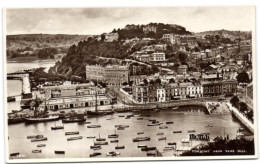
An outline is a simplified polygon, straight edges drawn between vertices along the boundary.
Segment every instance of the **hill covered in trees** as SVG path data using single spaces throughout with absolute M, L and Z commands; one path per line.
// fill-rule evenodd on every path
M 136 37 L 139 38 L 151 37 L 152 38 L 158 39 L 160 38 L 165 34 L 171 33 L 179 35 L 188 35 L 192 33 L 188 31 L 185 30 L 187 29 L 183 27 L 178 25 L 172 24 L 154 23 L 150 23 L 146 25 L 126 25 L 125 28 L 115 30 L 114 28 L 113 32 L 117 32 L 119 35 L 119 40 L 124 39 L 131 39 Z
M 61 53 L 67 53 L 67 51 L 70 46 L 88 38 L 91 35 L 77 35 L 55 34 L 22 34 L 20 35 L 7 35 L 6 38 L 7 54 L 7 58 L 31 57 L 46 58 L 52 58 L 54 54 Z
M 99 64 L 104 65 L 111 64 L 115 64 L 115 62 L 119 62 L 112 59 L 109 60 L 100 58 L 99 57 L 113 58 L 122 59 L 126 58 L 129 54 L 127 52 L 128 46 L 123 45 L 123 43 L 119 41 L 108 42 L 100 41 L 102 40 L 99 41 L 95 39 L 90 38 L 86 41 L 80 41 L 77 46 L 75 44 L 70 47 L 66 56 L 62 59 L 61 63 L 56 63 L 58 73 L 63 74 L 71 74 L 68 72 L 73 72 L 74 75 L 77 75 L 83 77 L 85 76 L 85 67 L 87 64 L 92 65 Z
M 67 75 L 71 75 L 71 74 L 83 77 L 85 77 L 85 67 L 88 63 L 90 65 L 99 64 L 103 65 L 112 64 L 116 64 L 117 61 L 111 59 L 107 60 L 109 58 L 124 59 L 130 56 L 132 52 L 133 45 L 129 44 L 124 44 L 123 40 L 137 37 L 138 38 L 143 38 L 148 37 L 156 39 L 156 40 L 162 38 L 163 34 L 172 33 L 182 35 L 192 34 L 182 26 L 176 25 L 157 23 L 151 23 L 146 25 L 127 25 L 122 29 L 115 29 L 111 32 L 115 33 L 119 33 L 119 37 L 117 41 L 110 42 L 106 42 L 103 40 L 94 39 L 91 37 L 86 40 L 78 42 L 78 45 L 75 44 L 70 47 L 66 56 L 62 60 L 62 61 L 56 64 L 55 69 L 60 74 Z M 104 57 L 107 59 L 101 58 L 99 57 Z
M 226 38 L 230 38 L 233 39 L 231 38 L 235 39 L 239 37 L 237 36 L 240 36 L 240 38 L 247 39 L 251 39 L 252 37 L 252 32 L 250 31 L 232 31 L 222 29 L 222 30 L 205 31 L 203 32 L 196 33 L 193 35 L 200 36 L 213 35 L 217 35 L 222 36 Z

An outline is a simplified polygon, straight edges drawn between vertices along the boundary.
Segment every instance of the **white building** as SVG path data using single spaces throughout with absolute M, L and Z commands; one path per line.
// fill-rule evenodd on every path
M 165 90 L 164 88 L 157 88 L 157 101 L 160 102 L 165 102 L 166 101 L 166 97 Z

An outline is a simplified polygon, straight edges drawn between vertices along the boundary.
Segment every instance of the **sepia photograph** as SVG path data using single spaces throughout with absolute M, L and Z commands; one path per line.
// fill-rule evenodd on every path
M 255 45 L 255 6 L 187 6 L 129 7 L 120 7 L 47 8 L 3 8 L 4 50 L 4 98 L 5 146 L 6 162 L 12 163 L 61 162 L 110 161 L 185 160 L 210 159 L 254 159 L 258 157 L 257 146 L 256 76 Z

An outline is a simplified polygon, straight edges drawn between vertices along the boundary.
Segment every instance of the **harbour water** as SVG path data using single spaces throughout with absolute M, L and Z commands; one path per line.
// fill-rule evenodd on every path
M 51 126 L 57 125 L 62 125 L 61 120 L 52 122 L 33 124 L 25 124 L 25 123 L 10 125 L 8 126 L 9 132 L 9 153 L 19 152 L 25 155 L 25 158 L 61 158 L 65 157 L 70 158 L 85 158 L 95 151 L 89 148 L 94 144 L 93 139 L 87 139 L 86 136 L 94 136 L 104 138 L 109 142 L 108 135 L 116 133 L 120 135 L 118 138 L 119 142 L 118 145 L 124 145 L 126 149 L 116 150 L 120 152 L 120 157 L 145 157 L 146 153 L 137 148 L 138 142 L 132 142 L 132 139 L 139 136 L 147 137 L 151 137 L 150 141 L 139 142 L 148 146 L 155 146 L 161 152 L 163 156 L 173 156 L 173 151 L 163 152 L 163 147 L 167 146 L 164 141 L 158 141 L 158 137 L 165 137 L 167 138 L 166 142 L 176 142 L 178 147 L 181 143 L 181 140 L 189 136 L 188 130 L 195 130 L 195 133 L 210 133 L 210 140 L 218 136 L 223 136 L 228 134 L 231 138 L 235 138 L 237 134 L 237 129 L 241 127 L 240 123 L 233 119 L 231 114 L 211 115 L 211 116 L 205 113 L 199 107 L 190 107 L 190 111 L 186 109 L 182 112 L 166 111 L 157 112 L 151 111 L 143 113 L 138 112 L 134 113 L 130 112 L 126 113 L 116 113 L 111 116 L 103 116 L 86 118 L 91 123 L 90 125 L 101 125 L 101 128 L 86 128 L 89 124 L 69 123 L 64 125 L 64 130 L 51 130 Z M 101 157 L 106 157 L 106 152 L 115 151 L 116 143 L 109 143 L 108 145 L 104 145 L 101 150 L 96 150 L 96 152 L 100 152 L 102 153 Z M 79 131 L 79 135 L 74 136 L 83 136 L 83 140 L 67 141 L 68 136 L 65 136 L 65 132 L 70 131 Z M 26 137 L 30 135 L 43 135 L 49 138 L 47 141 L 36 142 L 32 142 Z M 146 126 L 150 123 L 149 119 L 155 119 L 163 123 L 162 126 L 167 126 L 167 129 L 159 129 L 159 126 Z M 119 115 L 128 115 L 130 114 L 145 114 L 151 114 L 150 117 L 137 116 L 126 119 L 123 117 L 119 117 Z M 46 147 L 41 148 L 42 153 L 32 153 L 32 150 L 39 149 L 36 144 L 46 144 Z M 124 130 L 116 130 L 115 125 L 120 125 L 129 125 L 129 127 Z M 65 155 L 60 155 L 54 154 L 54 150 L 62 150 L 66 152 Z M 175 124 L 164 124 L 168 121 L 173 121 Z M 160 132 L 164 132 L 164 135 L 156 136 Z M 182 131 L 182 133 L 173 133 L 173 131 Z M 138 117 L 143 117 L 143 120 L 137 120 Z M 138 132 L 143 132 L 145 134 L 137 135 Z M 115 118 L 111 120 L 106 119 L 111 117 Z M 212 127 L 206 127 L 206 125 L 212 125 Z
M 166 143 L 171 142 L 176 142 L 179 147 L 182 139 L 188 137 L 188 130 L 195 130 L 195 133 L 210 133 L 210 139 L 220 136 L 228 135 L 231 139 L 236 137 L 238 128 L 243 127 L 236 119 L 234 119 L 229 111 L 221 114 L 214 114 L 210 115 L 204 112 L 203 108 L 189 106 L 191 107 L 183 107 L 183 109 L 177 112 L 168 110 L 159 112 L 151 111 L 147 111 L 144 113 L 139 112 L 117 113 L 111 115 L 95 117 L 88 117 L 87 120 L 92 123 L 90 125 L 101 125 L 101 128 L 86 128 L 89 124 L 69 123 L 64 125 L 64 130 L 51 130 L 51 126 L 58 125 L 56 126 L 63 125 L 61 121 L 30 124 L 21 123 L 8 126 L 9 146 L 9 153 L 14 153 L 18 152 L 25 155 L 24 158 L 82 158 L 89 157 L 90 154 L 94 152 L 100 152 L 103 154 L 97 157 L 106 157 L 106 153 L 115 150 L 116 143 L 110 143 L 108 138 L 108 134 L 114 134 L 115 132 L 119 135 L 118 139 L 119 141 L 118 145 L 124 145 L 126 149 L 116 150 L 116 151 L 120 152 L 120 157 L 146 157 L 146 152 L 143 152 L 137 147 L 138 143 L 132 141 L 133 138 L 142 136 L 145 137 L 151 137 L 150 141 L 141 142 L 138 144 L 144 144 L 148 146 L 155 146 L 161 152 L 163 156 L 173 156 L 173 151 L 163 152 L 163 147 L 167 146 Z M 94 144 L 93 139 L 87 139 L 86 136 L 94 136 L 98 137 L 100 135 L 101 138 L 105 138 L 109 143 L 108 145 L 104 145 L 101 150 L 93 150 L 89 147 Z M 21 82 L 18 80 L 10 80 L 8 83 L 8 96 L 16 95 L 21 92 Z M 82 140 L 67 141 L 68 136 L 65 136 L 65 132 L 69 131 L 79 131 L 79 135 L 74 136 L 83 136 Z M 36 64 L 26 63 L 24 68 L 12 63 L 8 63 L 8 70 L 23 69 L 33 68 Z M 43 135 L 49 139 L 46 141 L 36 142 L 32 142 L 26 137 L 30 135 Z M 152 118 L 163 123 L 162 126 L 167 126 L 167 129 L 159 129 L 159 126 L 147 126 Z M 19 110 L 19 98 L 18 101 L 8 103 L 8 112 L 15 110 Z M 124 130 L 116 130 L 114 125 L 129 125 L 129 127 Z M 125 117 L 119 117 L 119 115 L 127 115 L 132 114 L 137 115 L 126 120 Z M 65 151 L 65 154 L 54 154 L 55 149 Z M 37 144 L 46 144 L 47 147 L 37 148 Z M 40 149 L 43 153 L 33 153 L 31 152 L 36 149 Z M 161 137 L 166 137 L 167 141 L 157 141 Z M 168 121 L 172 121 L 175 124 L 164 124 Z M 156 136 L 160 132 L 164 132 L 164 135 Z M 182 133 L 173 133 L 173 131 L 182 131 Z M 152 115 L 149 117 L 143 116 L 137 116 L 140 115 Z M 137 135 L 138 132 L 143 132 L 145 134 Z M 143 120 L 136 120 L 140 117 L 143 117 Z M 243 133 L 247 134 L 250 132 L 244 131 Z M 208 125 L 212 125 L 212 127 L 205 127 Z M 46 63 L 47 67 L 50 63 Z M 110 120 L 106 118 L 114 118 Z

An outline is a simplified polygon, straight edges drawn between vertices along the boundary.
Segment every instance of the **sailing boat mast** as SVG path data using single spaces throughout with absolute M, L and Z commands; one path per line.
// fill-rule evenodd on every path
M 98 77 L 97 79 L 97 83 L 95 89 L 95 110 L 97 113 L 97 89 L 98 81 Z

